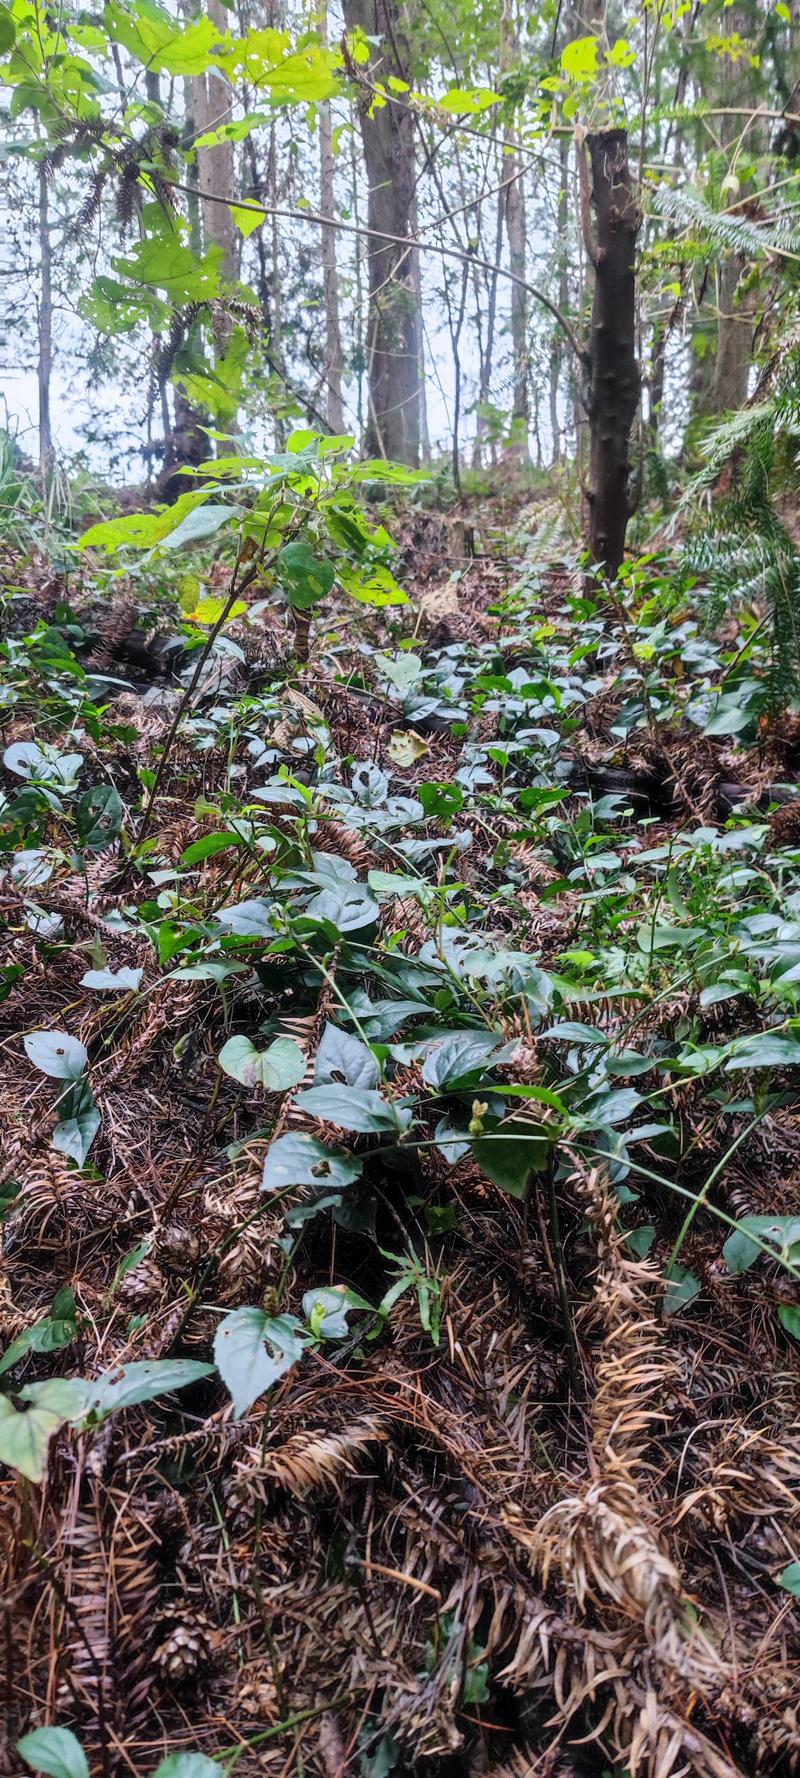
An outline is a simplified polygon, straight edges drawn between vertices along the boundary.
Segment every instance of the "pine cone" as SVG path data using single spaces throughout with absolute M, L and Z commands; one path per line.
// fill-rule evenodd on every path
M 149 1306 L 162 1295 L 166 1284 L 166 1276 L 153 1257 L 146 1256 L 134 1269 L 125 1276 L 118 1287 L 117 1298 L 121 1305 L 131 1310 Z
M 794 801 L 779 807 L 770 818 L 769 827 L 771 845 L 782 848 L 800 848 L 800 796 Z
M 156 1252 L 161 1263 L 170 1271 L 182 1273 L 193 1270 L 199 1258 L 200 1250 L 200 1242 L 196 1232 L 183 1222 L 173 1221 L 159 1230 L 156 1245 Z
M 173 1619 L 169 1631 L 154 1653 L 154 1663 L 160 1673 L 174 1682 L 184 1681 L 195 1677 L 207 1668 L 211 1659 L 213 1636 L 210 1624 L 203 1614 L 186 1609 Z

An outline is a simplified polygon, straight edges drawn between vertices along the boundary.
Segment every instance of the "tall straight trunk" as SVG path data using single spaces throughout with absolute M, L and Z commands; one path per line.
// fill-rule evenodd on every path
M 483 442 L 491 437 L 489 419 L 486 410 L 490 401 L 497 311 L 498 271 L 501 262 L 505 213 L 504 193 L 501 185 L 497 199 L 496 230 L 493 265 L 495 269 L 489 274 L 489 284 L 485 341 L 480 366 L 479 399 L 479 409 L 472 464 L 477 468 L 481 467 Z M 490 447 L 492 463 L 496 460 L 493 442 Z
M 54 458 L 50 405 L 52 362 L 52 254 L 50 231 L 47 177 L 44 165 L 40 164 L 38 172 L 40 281 L 38 316 L 38 408 L 39 468 L 43 477 L 47 477 L 52 469 Z
M 342 389 L 343 360 L 341 330 L 338 269 L 335 229 L 323 227 L 321 231 L 321 244 L 325 314 L 326 354 L 326 417 L 332 432 L 340 436 L 344 431 L 344 415 Z M 320 175 L 320 198 L 322 215 L 333 216 L 335 209 L 333 134 L 330 102 L 326 100 L 320 105 L 319 120 Z M 319 21 L 319 40 L 325 47 L 328 43 L 327 6 L 323 5 Z
M 747 263 L 745 258 L 734 255 L 722 259 L 717 267 L 714 296 L 716 329 L 716 349 L 712 369 L 710 361 L 697 366 L 693 380 L 695 399 L 692 412 L 701 417 L 719 415 L 742 406 L 747 396 L 752 353 L 752 339 L 756 294 L 750 290 L 743 299 L 737 296 L 737 288 Z M 743 107 L 752 105 L 754 113 L 758 103 L 749 56 L 722 55 L 714 58 L 716 75 L 711 103 Z M 723 13 L 725 37 L 746 40 L 753 30 L 753 16 L 746 6 L 731 6 Z M 721 146 L 736 149 L 742 141 L 742 118 L 738 115 L 722 115 L 719 122 Z M 752 160 L 765 143 L 751 126 L 744 139 L 748 161 Z
M 415 248 L 381 236 L 408 238 L 414 235 L 415 162 L 413 113 L 402 95 L 373 110 L 369 94 L 359 101 L 359 118 L 368 188 L 368 228 L 376 232 L 368 236 L 369 310 L 367 346 L 369 409 L 365 438 L 366 454 L 388 457 L 416 467 L 420 453 L 420 320 Z M 402 36 L 397 0 L 343 0 L 347 30 L 361 28 L 369 38 L 381 38 L 381 45 L 369 68 L 370 80 L 408 79 L 408 52 Z
M 567 139 L 561 138 L 559 147 L 560 175 L 557 205 L 557 252 L 559 296 L 558 301 L 560 312 L 565 315 L 569 308 L 569 289 L 567 264 L 568 248 L 568 208 L 569 144 Z M 564 353 L 563 348 L 563 336 L 560 329 L 555 329 L 552 337 L 549 388 L 550 423 L 552 438 L 552 462 L 555 467 L 562 461 L 561 423 L 559 412 L 559 390 Z
M 603 564 L 609 579 L 615 579 L 624 555 L 626 528 L 631 509 L 629 495 L 629 439 L 639 399 L 640 378 L 635 349 L 635 253 L 641 213 L 629 166 L 627 130 L 609 129 L 587 136 L 592 179 L 592 205 L 595 217 L 595 240 L 590 254 L 595 269 L 588 370 L 588 415 L 590 434 L 589 515 L 589 546 L 593 561 Z
M 197 180 L 201 193 L 201 205 L 204 248 L 217 247 L 222 249 L 221 271 L 226 285 L 234 284 L 238 275 L 238 250 L 236 230 L 230 205 L 235 199 L 235 170 L 234 147 L 232 141 L 224 141 L 217 144 L 198 148 L 196 152 Z M 192 78 L 193 106 L 196 134 L 201 135 L 231 120 L 235 95 L 225 81 L 208 72 Z M 223 360 L 232 332 L 230 317 L 222 316 L 214 325 L 217 364 Z M 207 0 L 207 15 L 223 34 L 228 28 L 228 18 L 221 0 Z M 226 422 L 231 429 L 236 429 L 235 414 Z
M 504 155 L 505 215 L 510 271 L 519 282 L 511 284 L 510 321 L 513 361 L 513 392 L 511 434 L 512 452 L 522 464 L 529 461 L 529 374 L 527 293 L 524 286 L 527 256 L 527 230 L 522 161 L 513 146 Z M 500 63 L 502 74 L 510 67 L 516 47 L 513 31 L 510 0 L 505 0 L 502 13 Z M 507 143 L 516 144 L 516 133 L 512 122 L 506 132 Z

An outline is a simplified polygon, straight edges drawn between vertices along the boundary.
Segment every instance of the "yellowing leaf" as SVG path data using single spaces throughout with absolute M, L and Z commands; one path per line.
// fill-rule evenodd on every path
M 561 66 L 572 79 L 580 83 L 587 83 L 596 79 L 598 64 L 598 45 L 596 37 L 588 36 L 576 39 L 566 45 L 561 56 Z
M 422 738 L 413 731 L 408 732 L 398 731 L 391 735 L 388 750 L 389 756 L 394 764 L 401 768 L 407 768 L 413 765 L 429 751 L 429 746 Z
M 218 622 L 225 607 L 226 600 L 208 596 L 198 602 L 193 611 L 188 614 L 189 620 L 203 625 L 212 626 Z M 227 622 L 247 612 L 246 602 L 240 600 L 234 602 L 228 615 Z
M 256 209 L 245 208 L 237 205 L 230 205 L 230 211 L 236 226 L 243 236 L 247 238 L 263 225 L 265 218 L 264 213 Z

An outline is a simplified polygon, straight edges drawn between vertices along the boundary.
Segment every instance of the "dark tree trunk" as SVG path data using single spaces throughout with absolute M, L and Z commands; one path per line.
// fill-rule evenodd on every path
M 641 214 L 629 167 L 627 131 L 614 128 L 587 136 L 592 178 L 592 204 L 597 229 L 592 254 L 595 275 L 588 371 L 588 415 L 590 432 L 589 519 L 589 547 L 593 561 L 603 564 L 610 579 L 615 578 L 624 556 L 626 528 L 631 509 L 629 495 L 629 438 L 639 399 L 640 375 L 635 353 L 635 252 Z
M 368 237 L 369 319 L 367 344 L 369 411 L 364 443 L 368 455 L 381 456 L 417 466 L 420 450 L 420 323 L 414 248 L 378 238 L 381 233 L 406 239 L 414 234 L 415 193 L 414 116 L 404 98 L 396 96 L 372 113 L 371 94 L 365 92 L 359 102 L 359 117 L 368 187 L 368 227 L 379 234 Z M 381 48 L 369 67 L 369 80 L 386 81 L 389 75 L 408 79 L 407 59 L 395 0 L 344 0 L 345 22 L 350 31 L 360 26 L 370 38 L 381 37 Z

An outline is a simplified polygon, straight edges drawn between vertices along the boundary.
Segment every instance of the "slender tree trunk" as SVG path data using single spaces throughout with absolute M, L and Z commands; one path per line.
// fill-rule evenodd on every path
M 639 399 L 640 378 L 635 349 L 635 249 L 641 214 L 629 167 L 627 131 L 613 128 L 587 136 L 592 178 L 592 202 L 596 223 L 596 236 L 590 255 L 595 268 L 588 374 L 588 415 L 590 431 L 589 545 L 593 561 L 603 564 L 610 579 L 615 578 L 623 559 L 627 522 L 630 515 L 629 486 L 629 439 Z
M 511 452 L 520 463 L 529 462 L 529 374 L 527 293 L 522 282 L 511 285 L 510 316 L 513 362 L 513 394 L 511 432 Z M 510 269 L 517 279 L 526 280 L 527 242 L 526 214 L 522 164 L 515 148 L 507 151 L 504 157 L 505 199 L 505 217 Z M 501 71 L 505 73 L 511 62 L 515 49 L 510 0 L 505 0 L 501 21 Z M 513 121 L 506 131 L 506 140 L 513 144 L 517 143 Z
M 38 405 L 39 467 L 42 477 L 46 478 L 52 470 L 54 458 L 50 405 L 52 362 L 52 253 L 50 232 L 47 178 L 44 166 L 40 164 L 38 172 L 40 281 L 38 316 Z
M 487 317 L 484 349 L 480 369 L 479 398 L 479 410 L 473 458 L 474 466 L 480 468 L 483 444 L 490 434 L 489 420 L 485 410 L 490 402 L 497 311 L 498 273 L 496 268 L 489 276 Z M 505 214 L 504 193 L 502 188 L 498 191 L 494 256 L 494 267 L 499 267 L 501 262 Z M 491 450 L 493 464 L 496 457 L 493 444 Z
M 343 358 L 341 332 L 338 267 L 335 229 L 322 227 L 321 240 L 326 339 L 326 416 L 332 432 L 340 436 L 344 431 L 344 415 L 342 389 Z M 330 101 L 323 101 L 319 111 L 320 197 L 322 215 L 333 216 L 335 212 L 335 192 L 332 118 Z M 319 23 L 320 41 L 325 47 L 328 43 L 327 7 L 323 5 Z
M 415 249 L 370 236 L 368 250 L 369 284 L 368 360 L 369 410 L 365 440 L 366 452 L 417 466 L 420 452 L 420 323 Z M 413 234 L 415 180 L 414 119 L 411 109 L 400 95 L 374 111 L 368 94 L 359 102 L 359 117 L 368 187 L 368 228 L 408 239 Z M 408 57 L 401 31 L 397 0 L 343 0 L 347 30 L 362 29 L 368 37 L 382 39 L 377 58 L 370 64 L 370 79 L 385 79 L 390 75 L 407 79 Z
M 568 207 L 569 143 L 567 139 L 561 138 L 559 152 L 561 169 L 556 216 L 557 228 L 558 302 L 561 313 L 566 315 L 569 309 L 568 260 Z M 552 338 L 549 389 L 550 422 L 552 437 L 552 462 L 555 467 L 562 461 L 561 425 L 558 402 L 560 381 L 564 355 L 561 329 L 555 329 Z

